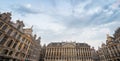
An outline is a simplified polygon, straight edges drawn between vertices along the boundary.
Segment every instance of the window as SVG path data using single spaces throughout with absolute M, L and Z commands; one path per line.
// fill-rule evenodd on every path
M 120 59 L 117 59 L 117 61 L 120 61 Z
M 10 51 L 9 55 L 12 55 L 13 53 L 13 51 Z
M 7 33 L 9 36 L 13 30 L 12 29 L 9 29 L 9 31 Z
M 26 39 L 26 44 L 28 44 L 28 41 L 30 40 Z
M 0 22 L 0 29 L 2 27 L 4 23 L 2 22 Z
M 23 52 L 21 55 L 24 59 L 25 55 Z
M 18 50 L 20 50 L 23 44 L 21 42 L 18 48 Z
M 21 37 L 21 35 L 19 35 L 17 39 L 19 40 Z
M 6 17 L 2 20 L 6 21 L 7 19 L 7 17 Z
M 1 43 L 2 45 L 7 41 L 8 37 L 9 36 L 4 36 L 4 38 L 0 41 L 0 45 Z
M 19 52 L 18 52 L 14 55 L 17 56 L 19 55 Z
M 8 49 L 7 51 L 6 49 L 2 51 L 2 54 L 7 54 L 8 53 Z
M 2 30 L 7 30 L 5 29 L 9 26 L 5 25 L 2 27 Z
M 27 50 L 28 46 L 25 44 L 23 49 L 26 50 Z
M 0 35 L 1 37 L 2 33 L 0 30 Z
M 16 47 L 18 42 L 15 42 L 12 48 L 15 48 Z
M 13 36 L 13 37 L 17 37 L 15 36 L 19 33 L 15 32 Z
M 24 43 L 25 38 L 23 36 L 22 40 Z
M 13 40 L 11 40 L 7 42 L 7 47 L 10 47 L 13 42 Z

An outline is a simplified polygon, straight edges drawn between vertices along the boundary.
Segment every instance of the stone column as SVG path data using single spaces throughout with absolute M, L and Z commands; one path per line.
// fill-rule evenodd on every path
M 48 51 L 47 54 L 48 52 L 48 58 L 50 55 L 50 49 L 48 48 L 47 47 Z
M 64 47 L 63 49 L 63 53 L 62 51 L 63 55 L 64 56 L 65 56 L 64 52 L 65 53 Z
M 50 48 L 50 59 L 52 59 L 52 48 Z
M 66 56 L 66 47 L 65 49 L 65 58 Z

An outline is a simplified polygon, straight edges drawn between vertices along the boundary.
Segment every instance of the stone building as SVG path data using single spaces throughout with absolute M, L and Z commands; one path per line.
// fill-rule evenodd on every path
M 93 46 L 92 49 L 92 57 L 93 61 L 100 61 L 99 56 Z
M 40 41 L 41 38 L 39 36 L 37 39 L 35 34 L 33 37 L 32 30 L 33 32 L 32 28 L 25 28 L 24 30 L 24 26 L 25 26 L 23 22 L 24 21 L 17 20 L 16 23 L 15 23 L 9 20 L 11 20 L 11 13 L 7 13 L 9 12 L 0 14 L 0 61 L 19 61 L 23 60 L 22 61 L 26 60 L 31 61 L 37 61 L 39 60 L 40 50 L 41 50 Z
M 92 51 L 89 45 L 85 43 L 81 43 L 69 42 L 60 42 L 56 43 L 51 43 L 47 45 L 46 49 L 45 58 L 44 56 L 44 61 L 94 61 L 92 55 Z
M 44 61 L 45 54 L 46 50 L 46 45 L 44 43 L 44 45 L 41 49 L 40 60 L 40 61 Z
M 101 61 L 120 61 L 120 28 L 118 28 L 115 32 L 113 36 L 113 37 L 108 35 L 107 33 L 107 37 L 106 44 L 104 42 L 101 46 L 101 48 L 100 46 L 97 52 L 99 56 L 100 60 Z
M 47 45 L 48 46 L 44 45 L 42 48 L 40 44 L 41 40 L 41 37 L 37 37 L 37 34 L 33 35 L 33 31 L 31 26 L 31 28 L 24 28 L 25 25 L 24 25 L 23 21 L 17 20 L 16 23 L 12 22 L 11 19 L 11 13 L 7 13 L 9 12 L 0 14 L 0 61 L 33 61 L 120 61 L 120 28 L 117 29 L 113 35 L 114 36 L 111 36 L 107 34 L 107 38 L 106 43 L 104 43 L 98 48 L 97 53 L 95 49 L 90 47 L 91 46 L 85 43 L 67 42 L 53 42 Z

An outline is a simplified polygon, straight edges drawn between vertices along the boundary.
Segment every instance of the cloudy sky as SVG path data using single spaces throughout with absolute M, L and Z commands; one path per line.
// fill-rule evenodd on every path
M 69 41 L 69 42 L 74 41 L 83 43 L 87 43 L 90 45 L 95 47 L 96 48 L 106 41 L 106 34 L 108 34 L 112 35 L 116 29 L 120 26 L 120 0 L 9 0 L 11 1 L 5 0 L 1 0 L 0 5 L 0 12 L 11 12 L 12 14 L 12 21 L 19 19 L 25 22 L 26 27 L 31 27 L 33 24 L 34 33 L 35 35 L 35 33 L 40 36 L 41 36 L 42 40 L 41 39 L 41 44 L 47 44 L 51 42 L 54 42 Z

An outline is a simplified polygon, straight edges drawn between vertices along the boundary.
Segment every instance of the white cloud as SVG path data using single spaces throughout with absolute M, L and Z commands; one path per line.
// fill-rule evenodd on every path
M 117 14 L 114 13 L 114 8 L 117 9 L 119 5 L 119 2 L 112 5 L 113 1 L 111 4 L 110 0 L 107 2 L 104 0 L 87 0 L 81 3 L 81 1 L 73 4 L 73 6 L 70 1 L 70 0 L 51 2 L 46 0 L 45 2 L 39 2 L 42 4 L 36 4 L 36 7 L 38 8 L 35 8 L 34 4 L 29 3 L 27 4 L 23 3 L 20 5 L 13 5 L 15 6 L 12 11 L 14 11 L 18 13 L 13 16 L 16 17 L 17 14 L 24 14 L 27 16 L 21 16 L 20 20 L 21 19 L 23 19 L 24 22 L 28 24 L 30 24 L 30 26 L 35 25 L 38 27 L 34 28 L 35 33 L 36 33 L 41 36 L 42 36 L 42 41 L 40 41 L 44 44 L 45 43 L 49 43 L 53 41 L 72 40 L 78 42 L 85 42 L 96 48 L 99 46 L 100 46 L 101 42 L 105 42 L 106 38 L 106 34 L 108 33 L 112 34 L 114 30 L 118 27 L 120 23 L 119 21 L 119 13 Z M 112 10 L 111 8 L 110 6 L 112 6 Z M 36 10 L 39 9 L 41 10 Z M 34 3 L 33 1 L 32 3 Z M 116 17 L 117 15 L 118 17 Z M 106 8 L 107 7 L 109 8 Z M 72 11 L 73 10 L 75 11 Z
M 30 4 L 26 4 L 26 8 L 31 8 L 33 6 Z
M 117 0 L 115 3 L 110 6 L 112 9 L 118 9 L 118 8 L 120 5 L 120 0 Z
M 65 29 L 66 27 L 56 22 L 58 20 L 53 17 L 45 14 L 36 14 L 35 16 L 33 15 L 29 15 L 24 18 L 22 19 L 24 19 L 26 23 L 32 22 L 32 25 L 36 25 L 40 27 L 40 29 L 52 31 L 58 33 Z

